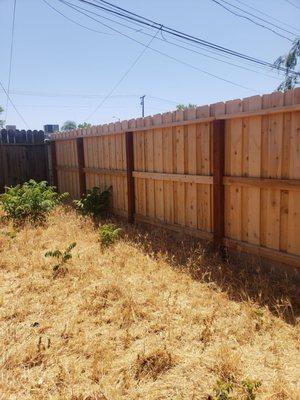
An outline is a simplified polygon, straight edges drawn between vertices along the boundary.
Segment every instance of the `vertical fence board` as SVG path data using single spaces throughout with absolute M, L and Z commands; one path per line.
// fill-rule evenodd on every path
M 163 146 L 162 129 L 156 129 L 156 131 L 154 134 L 154 150 L 155 148 L 154 157 L 154 172 L 163 172 Z M 156 214 L 156 218 L 162 221 L 164 220 L 164 191 L 163 182 L 156 179 L 154 184 L 155 190 L 155 198 Z
M 163 172 L 168 173 L 173 173 L 173 138 L 172 127 L 163 129 Z M 164 216 L 165 222 L 172 224 L 174 223 L 174 201 L 173 182 L 163 181 L 165 213 Z M 168 113 L 164 120 L 166 123 L 170 122 L 170 113 Z
M 185 174 L 185 157 L 184 159 L 185 152 L 184 129 L 184 127 L 177 126 L 175 135 L 176 139 L 176 172 L 179 174 Z M 176 190 L 176 209 L 177 211 L 175 215 L 175 222 L 181 225 L 185 225 L 186 221 L 185 213 L 185 209 L 184 205 L 186 200 L 185 197 L 185 183 L 181 182 L 175 182 Z M 176 117 L 179 118 L 179 115 Z

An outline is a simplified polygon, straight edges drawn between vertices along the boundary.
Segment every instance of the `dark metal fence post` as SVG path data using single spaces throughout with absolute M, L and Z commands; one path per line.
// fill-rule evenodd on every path
M 225 120 L 215 120 L 212 122 L 213 132 L 213 228 L 214 246 L 217 251 L 221 251 L 222 247 L 222 243 L 224 236 L 225 229 L 224 228 L 224 193 L 223 178 L 224 174 L 225 154 Z
M 86 183 L 84 167 L 85 168 L 84 152 L 84 148 L 83 137 L 78 137 L 80 138 L 76 138 L 77 154 L 78 164 L 79 184 L 80 196 L 81 196 L 86 193 Z
M 135 208 L 135 203 L 134 180 L 133 176 L 134 166 L 134 157 L 133 136 L 133 132 L 127 132 L 125 133 L 126 137 L 126 158 L 127 180 L 127 188 L 128 210 L 128 222 L 132 223 L 134 222 Z
M 50 143 L 51 161 L 52 183 L 59 191 L 58 184 L 58 179 L 57 162 L 56 149 L 56 145 L 55 141 L 51 141 Z

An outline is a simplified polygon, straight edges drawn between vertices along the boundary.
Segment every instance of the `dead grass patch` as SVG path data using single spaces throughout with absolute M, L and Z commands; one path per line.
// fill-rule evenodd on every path
M 255 400 L 299 400 L 300 360 L 299 290 L 293 280 L 275 278 L 258 269 L 251 270 L 243 265 L 237 270 L 208 257 L 207 251 L 196 241 L 183 239 L 179 242 L 165 232 L 154 229 L 150 232 L 119 222 L 124 231 L 123 237 L 109 248 L 102 248 L 94 222 L 66 208 L 59 207 L 49 215 L 43 227 L 34 227 L 28 224 L 17 229 L 15 237 L 0 236 L 0 399 L 46 400 L 207 400 L 218 380 L 233 381 L 237 388 L 237 400 L 245 400 L 243 380 L 256 380 L 262 383 Z M 43 255 L 49 250 L 66 248 L 72 242 L 78 243 L 67 263 L 65 274 L 53 278 L 53 263 Z M 12 225 L 1 221 L 0 231 L 12 231 Z
M 170 369 L 171 369 L 174 364 L 173 358 L 170 352 L 165 349 L 159 349 L 153 351 L 147 355 L 143 353 L 138 355 L 135 368 L 135 379 L 140 380 L 144 378 L 150 378 L 155 380 L 164 373 Z

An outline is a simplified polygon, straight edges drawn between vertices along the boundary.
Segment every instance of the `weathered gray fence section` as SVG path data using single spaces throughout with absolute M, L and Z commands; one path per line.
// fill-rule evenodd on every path
M 43 180 L 47 180 L 48 174 L 47 147 L 45 143 L 45 135 L 43 131 L 27 131 L 23 130 L 9 131 L 2 129 L 0 133 L 0 191 L 3 192 L 5 187 L 22 183 L 30 179 L 34 179 L 38 181 Z

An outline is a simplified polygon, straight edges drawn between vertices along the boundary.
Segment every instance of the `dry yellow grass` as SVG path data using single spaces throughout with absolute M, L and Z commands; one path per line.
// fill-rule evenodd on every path
M 238 400 L 248 399 L 240 386 L 243 379 L 259 380 L 262 384 L 256 398 L 272 400 L 299 399 L 300 365 L 299 293 L 296 285 L 282 278 L 271 280 L 259 270 L 234 272 L 229 265 L 220 265 L 205 258 L 199 244 L 173 240 L 165 233 L 157 231 L 147 234 L 140 229 L 124 225 L 125 235 L 120 241 L 106 249 L 101 247 L 95 227 L 91 221 L 61 207 L 52 212 L 44 227 L 33 227 L 28 224 L 18 230 L 8 223 L 0 223 L 0 275 L 1 282 L 0 305 L 0 399 L 103 400 L 129 399 L 162 400 L 185 400 L 208 399 L 218 379 L 235 381 Z M 53 259 L 43 257 L 46 251 L 58 248 L 63 250 L 73 241 L 78 243 L 72 253 L 73 257 L 66 265 L 67 269 L 53 278 Z M 17 231 L 16 238 L 10 238 L 5 232 Z

